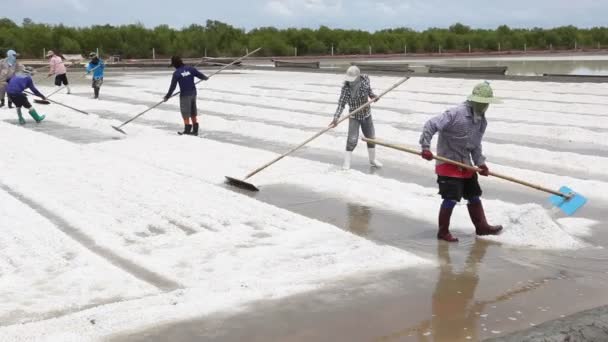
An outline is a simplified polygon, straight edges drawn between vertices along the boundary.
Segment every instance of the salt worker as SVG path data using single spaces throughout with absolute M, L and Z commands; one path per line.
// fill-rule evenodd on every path
M 489 176 L 489 170 L 482 149 L 482 142 L 487 125 L 486 113 L 491 103 L 500 103 L 500 100 L 494 97 L 493 91 L 488 81 L 475 86 L 471 94 L 464 103 L 447 110 L 442 114 L 432 118 L 425 123 L 422 134 L 419 141 L 422 149 L 422 158 L 433 161 L 434 156 L 431 150 L 431 142 L 434 135 L 439 132 L 437 151 L 438 155 L 461 163 L 478 167 L 480 176 Z M 502 226 L 492 226 L 487 222 L 481 199 L 482 190 L 478 181 L 477 172 L 459 167 L 453 164 L 437 161 L 435 170 L 440 194 L 443 200 L 439 213 L 437 239 L 452 242 L 458 242 L 457 238 L 450 233 L 450 220 L 454 207 L 463 198 L 468 201 L 467 207 L 472 222 L 475 227 L 476 235 L 497 235 L 502 230 Z

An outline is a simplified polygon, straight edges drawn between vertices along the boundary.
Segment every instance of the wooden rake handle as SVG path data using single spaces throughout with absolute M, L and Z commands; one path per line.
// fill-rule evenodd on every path
M 282 159 L 288 155 L 294 152 L 318 137 L 330 130 L 334 128 L 335 126 L 330 126 L 325 128 L 297 146 L 293 148 L 287 152 L 277 157 L 271 161 L 256 169 L 245 176 L 245 180 L 251 177 L 275 163 Z M 336 126 L 338 125 L 342 122 L 350 118 L 356 114 L 362 111 L 373 103 L 408 80 L 410 77 L 404 77 L 392 86 L 380 94 L 375 98 L 362 105 L 347 115 L 343 116 L 338 122 L 337 120 Z
M 256 53 L 263 48 L 257 48 L 257 49 L 235 60 L 229 64 L 227 64 L 221 68 L 209 75 L 206 79 L 209 79 L 220 72 L 252 55 Z M 166 102 L 163 100 L 148 108 L 142 112 L 136 115 L 132 118 L 124 122 L 116 128 L 121 128 L 126 125 L 155 108 Z M 169 97 L 172 98 L 180 94 L 182 90 L 176 92 Z M 199 80 L 194 84 L 197 85 L 204 80 Z
M 562 197 L 569 200 L 573 195 L 571 194 L 566 194 L 534 184 L 515 178 L 490 171 L 489 175 L 499 178 L 522 185 L 541 191 Z M 419 151 L 405 146 L 389 143 L 374 139 L 362 138 L 363 141 L 405 152 L 421 156 L 423 154 Z M 480 172 L 483 171 L 479 168 L 459 162 L 440 156 L 435 156 L 434 154 L 433 158 L 440 161 L 454 165 L 476 172 Z

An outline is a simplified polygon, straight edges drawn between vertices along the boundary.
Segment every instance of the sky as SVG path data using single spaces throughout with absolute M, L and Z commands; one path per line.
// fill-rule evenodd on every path
M 249 30 L 256 27 L 271 26 L 282 28 L 289 27 L 304 27 L 315 28 L 324 25 L 334 28 L 357 29 L 372 31 L 386 28 L 405 27 L 421 30 L 431 27 L 448 27 L 457 21 L 476 28 L 494 28 L 502 24 L 523 28 L 571 25 L 582 27 L 605 26 L 608 1 L 596 0 L 516 0 L 502 1 L 480 0 L 262 0 L 232 0 L 228 1 L 192 0 L 168 1 L 138 0 L 0 0 L 1 16 L 7 17 L 20 24 L 25 16 L 38 22 L 76 26 L 141 23 L 148 27 L 166 24 L 177 29 L 194 23 L 203 24 L 209 19 L 222 21 L 237 27 Z M 1 5 L 11 1 L 10 6 Z

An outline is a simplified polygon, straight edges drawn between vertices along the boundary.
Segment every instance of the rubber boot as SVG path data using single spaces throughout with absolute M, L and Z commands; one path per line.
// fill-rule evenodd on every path
M 368 148 L 368 154 L 371 167 L 372 166 L 378 168 L 380 168 L 384 165 L 376 159 L 376 149 L 374 148 Z
M 452 208 L 441 206 L 439 213 L 438 224 L 438 230 L 437 237 L 439 240 L 443 240 L 449 242 L 458 242 L 459 240 L 452 235 L 449 230 L 451 216 L 454 208 L 450 207 Z
M 98 99 L 99 98 L 99 94 L 100 88 L 96 87 L 94 89 L 94 99 Z
M 199 124 L 200 123 L 194 123 L 192 127 L 192 132 L 191 134 L 195 136 L 198 136 Z
M 352 151 L 346 151 L 342 168 L 344 170 L 349 170 L 351 165 L 352 153 Z
M 24 125 L 26 122 L 22 115 L 21 108 L 17 108 L 18 120 L 20 125 Z
M 13 108 L 13 103 L 9 97 L 8 102 L 8 107 L 9 109 Z
M 183 130 L 182 135 L 190 135 L 192 132 L 192 125 L 190 124 L 186 124 L 184 127 L 184 132 Z
M 5 101 L 6 100 L 2 99 L 0 101 L 0 108 L 4 107 L 5 103 Z
M 34 108 L 31 108 L 29 111 L 30 116 L 38 123 L 39 123 L 45 119 L 45 115 L 39 115 Z
M 67 90 L 67 94 L 71 94 L 71 90 L 69 85 L 66 85 Z
M 486 235 L 498 235 L 504 227 L 500 226 L 493 226 L 489 225 L 486 219 L 485 213 L 481 201 L 478 202 L 470 203 L 467 206 L 471 220 L 474 225 L 476 230 L 476 234 L 481 236 Z

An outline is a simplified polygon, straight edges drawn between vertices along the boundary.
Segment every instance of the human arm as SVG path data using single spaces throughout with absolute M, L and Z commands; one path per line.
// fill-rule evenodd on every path
M 452 112 L 448 110 L 442 114 L 432 118 L 425 123 L 419 142 L 423 151 L 427 150 L 430 151 L 431 142 L 433 137 L 436 133 L 441 131 L 447 128 L 453 122 L 454 116 Z M 423 154 L 423 158 L 428 159 L 424 156 Z
M 369 98 L 376 101 L 378 100 L 378 97 L 373 90 L 371 86 L 371 82 L 369 78 L 369 76 L 365 75 L 363 79 L 364 82 L 366 82 L 366 84 L 369 90 Z
M 202 73 L 197 69 L 193 67 L 192 68 L 192 74 L 196 77 L 200 79 L 205 81 L 209 79 L 209 77 L 208 77 Z
M 340 96 L 338 102 L 338 106 L 333 118 L 332 123 L 329 125 L 335 127 L 348 101 L 349 94 L 348 90 L 348 86 L 345 84 L 342 88 Z
M 178 81 L 176 73 L 174 73 L 172 77 L 172 78 L 169 90 L 168 91 L 164 98 L 164 101 L 166 101 L 170 98 L 172 97 L 173 92 L 174 92 L 177 85 L 177 81 Z
M 43 99 L 47 98 L 37 89 L 33 83 L 33 81 L 30 76 L 29 78 L 28 76 L 27 84 L 28 88 L 37 96 Z
M 479 173 L 482 175 L 487 176 L 489 172 L 487 165 L 485 163 L 487 158 L 483 154 L 483 145 L 482 140 L 488 123 L 484 121 L 481 126 L 481 136 L 478 144 L 471 152 L 471 156 L 473 163 L 484 171 Z

